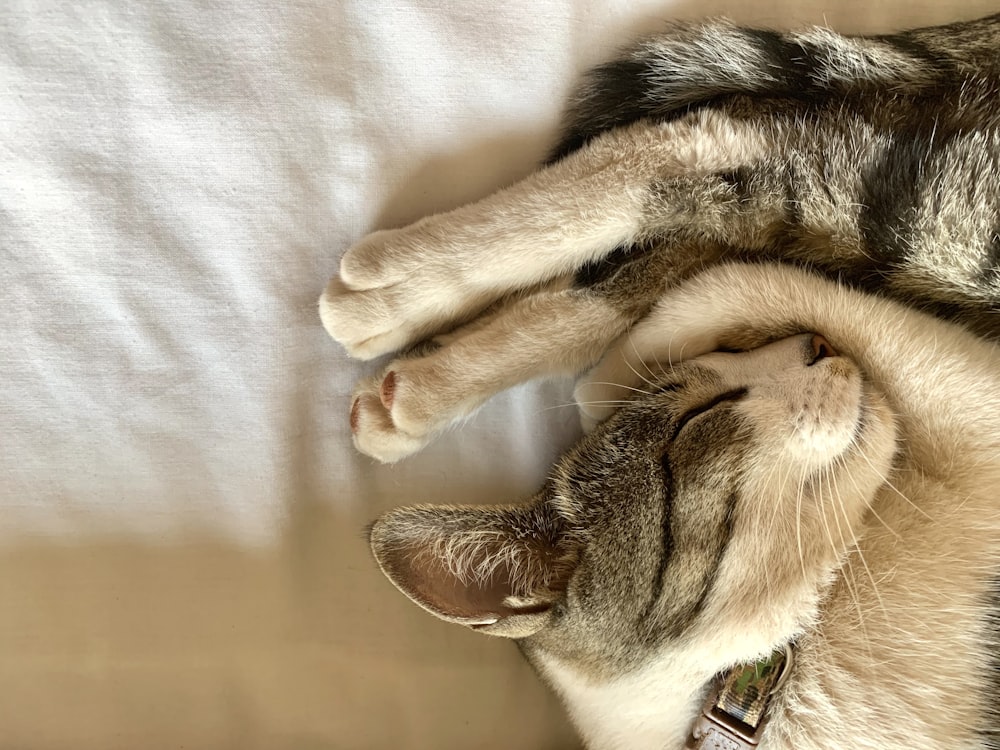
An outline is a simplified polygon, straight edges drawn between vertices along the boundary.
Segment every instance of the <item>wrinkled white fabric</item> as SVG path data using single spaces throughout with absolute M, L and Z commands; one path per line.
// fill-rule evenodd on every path
M 664 18 L 727 13 L 742 21 L 784 26 L 825 21 L 838 29 L 875 31 L 972 17 L 996 10 L 994 0 L 826 0 L 755 0 L 730 6 L 720 0 L 516 0 L 506 3 L 360 0 L 104 0 L 5 0 L 0 12 L 0 748 L 126 748 L 558 748 L 575 746 L 559 709 L 509 645 L 436 622 L 394 592 L 375 570 L 364 541 L 363 525 L 388 508 L 406 502 L 486 502 L 526 498 L 577 431 L 568 382 L 517 387 L 418 456 L 389 468 L 354 453 L 345 419 L 353 383 L 367 368 L 349 360 L 319 326 L 315 303 L 342 251 L 365 233 L 483 196 L 529 172 L 554 138 L 562 101 L 579 71 Z

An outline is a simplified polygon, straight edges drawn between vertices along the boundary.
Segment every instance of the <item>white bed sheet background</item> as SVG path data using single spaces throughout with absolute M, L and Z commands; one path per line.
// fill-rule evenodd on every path
M 353 381 L 368 369 L 348 359 L 320 328 L 315 301 L 345 248 L 367 232 L 483 196 L 527 173 L 552 142 L 562 101 L 577 74 L 635 33 L 668 18 L 726 13 L 741 21 L 783 26 L 822 21 L 844 31 L 881 31 L 996 12 L 997 0 L 865 0 L 635 1 L 539 0 L 453 2 L 360 0 L 77 2 L 8 0 L 0 8 L 0 701 L 0 749 L 69 748 L 559 748 L 576 746 L 557 706 L 509 645 L 434 621 L 395 593 L 371 563 L 361 529 L 380 512 L 404 502 L 503 501 L 525 497 L 543 481 L 548 464 L 577 434 L 568 382 L 537 384 L 512 390 L 418 456 L 393 467 L 379 466 L 351 449 L 346 417 Z

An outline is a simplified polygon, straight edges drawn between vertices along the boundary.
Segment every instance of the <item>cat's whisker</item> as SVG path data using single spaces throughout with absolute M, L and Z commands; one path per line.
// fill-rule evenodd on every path
M 920 514 L 929 520 L 934 520 L 929 514 L 917 505 L 901 491 L 872 463 L 863 450 L 858 450 L 857 453 L 869 466 L 873 472 L 877 476 L 883 481 L 884 485 L 890 489 Z
M 884 617 L 885 623 L 888 627 L 892 625 L 889 611 L 879 589 L 875 578 L 868 563 L 861 546 L 857 545 L 855 548 L 859 559 L 871 584 L 873 594 Z
M 639 394 L 646 395 L 653 395 L 656 391 L 651 391 L 619 383 L 608 381 L 591 381 L 587 384 L 600 385 L 604 385 L 616 387 L 632 391 Z
M 859 443 L 859 435 L 853 434 L 844 454 L 846 455 L 850 452 L 855 452 L 871 465 L 870 461 L 864 453 L 862 446 Z M 869 504 L 868 511 L 895 539 L 901 540 L 902 536 L 894 529 L 878 514 L 873 505 Z M 855 492 L 861 494 L 861 490 L 858 485 L 852 473 L 848 471 L 844 474 L 853 485 Z M 897 436 L 897 443 L 902 442 Z
M 868 631 L 860 595 L 854 582 L 855 574 L 849 551 L 844 557 L 844 561 L 847 566 L 849 575 L 842 577 L 858 615 L 858 623 L 868 654 L 868 658 L 872 658 L 871 647 L 871 641 Z M 833 467 L 825 467 L 823 474 L 829 477 L 831 509 L 845 551 L 849 546 L 840 523 L 838 508 L 843 511 L 845 522 L 849 525 L 849 521 L 842 497 L 837 486 Z M 851 533 L 851 544 L 856 542 Z M 837 551 L 838 558 L 842 551 Z
M 892 625 L 888 610 L 866 559 L 861 545 L 850 523 L 846 507 L 839 486 L 836 481 L 836 474 L 831 473 L 831 478 L 834 485 L 837 502 L 850 531 L 851 543 L 871 583 L 873 593 L 883 614 L 886 625 Z M 854 434 L 851 439 L 843 455 L 859 454 L 870 466 L 872 465 L 859 442 L 858 434 Z M 884 521 L 871 504 L 867 510 L 896 538 L 901 540 L 901 536 Z M 861 491 L 851 471 L 842 473 L 852 483 L 855 492 L 860 494 Z M 854 595 L 859 607 L 859 619 L 861 616 L 861 605 L 856 589 Z M 855 578 L 849 556 L 847 560 L 852 572 L 851 579 Z M 866 632 L 865 641 L 871 645 Z
M 779 514 L 782 509 L 782 502 L 773 503 L 773 510 L 770 516 L 768 526 L 768 537 L 774 537 L 773 533 Z M 784 498 L 788 482 L 792 472 L 791 465 L 789 465 L 788 469 L 781 481 L 781 487 L 777 494 L 777 498 Z M 770 467 L 763 485 L 765 487 L 770 487 L 772 479 L 779 469 L 781 462 L 773 462 Z M 770 599 L 772 587 L 768 570 L 769 566 L 764 565 L 763 568 L 765 580 L 765 587 Z
M 631 400 L 625 399 L 623 400 L 599 400 L 577 401 L 558 404 L 553 405 L 536 410 L 536 413 L 542 414 L 548 411 L 567 408 L 577 408 L 582 405 L 593 406 L 607 406 L 611 405 L 620 406 L 624 406 L 633 403 Z
M 835 560 L 840 557 L 841 551 L 834 539 L 828 522 L 823 504 L 826 493 L 824 490 L 824 478 L 828 478 L 829 467 L 823 467 L 821 471 L 817 474 L 818 496 L 818 504 L 817 511 L 820 521 L 825 533 Z
M 871 584 L 872 592 L 876 599 L 884 617 L 886 625 L 891 625 L 891 620 L 888 609 L 878 587 L 877 583 L 865 556 L 861 545 L 854 535 L 852 529 L 852 543 L 860 561 Z M 870 505 L 868 509 L 895 538 L 901 538 L 899 534 L 888 525 Z M 847 521 L 847 512 L 838 488 L 838 500 Z M 864 456 L 860 446 L 856 446 L 856 440 L 853 440 L 857 454 Z M 847 475 L 851 482 L 855 484 L 855 491 L 858 489 L 855 480 L 848 471 Z
M 653 388 L 657 387 L 656 381 L 649 379 L 656 376 L 649 369 L 647 365 L 646 368 L 650 373 L 650 377 L 647 376 L 638 371 L 634 365 L 627 359 L 624 359 L 625 363 L 629 369 L 636 377 L 641 382 Z M 640 360 L 644 365 L 646 364 L 644 360 Z
M 687 342 L 681 344 L 678 354 L 678 359 L 676 363 L 671 355 L 668 359 L 668 365 L 672 370 L 676 364 L 684 361 L 684 350 Z M 667 348 L 668 353 L 673 351 L 674 347 L 675 334 L 673 332 L 668 341 L 669 345 Z
M 887 608 L 872 574 L 858 539 L 850 525 L 846 507 L 836 481 L 836 475 L 832 475 L 832 480 L 838 505 L 844 516 L 844 521 L 848 526 L 851 538 L 850 545 L 856 553 L 871 583 L 873 593 L 883 613 L 885 624 L 891 624 L 891 619 Z M 844 580 L 856 582 L 852 585 L 852 596 L 858 610 L 859 621 L 868 651 L 868 657 L 872 660 L 871 641 L 863 615 L 864 609 L 858 589 L 850 552 L 846 559 L 850 573 L 849 579 Z M 848 478 L 854 483 L 851 473 L 847 472 Z M 855 491 L 857 487 L 855 482 Z
M 648 366 L 644 358 L 640 353 L 632 336 L 631 329 L 626 336 L 628 342 L 631 347 L 636 361 L 644 366 L 648 372 L 649 378 L 639 372 L 629 359 L 623 352 L 621 355 L 623 360 L 630 370 L 643 382 L 652 387 L 656 387 L 655 380 L 651 380 L 650 377 L 655 379 L 656 375 Z
M 902 535 L 889 525 L 875 509 L 873 506 L 869 506 L 868 511 L 895 539 L 899 540 L 903 539 Z
M 796 504 L 796 543 L 801 571 L 803 576 L 803 581 L 808 587 L 809 583 L 809 579 L 805 564 L 802 536 L 802 514 L 804 483 L 806 472 L 805 467 L 800 467 L 800 475 L 797 483 Z

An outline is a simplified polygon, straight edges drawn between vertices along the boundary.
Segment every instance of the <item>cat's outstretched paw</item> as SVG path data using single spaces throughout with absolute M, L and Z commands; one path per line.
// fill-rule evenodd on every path
M 495 295 L 462 279 L 459 270 L 440 264 L 441 248 L 428 248 L 429 234 L 418 225 L 401 230 L 386 230 L 373 233 L 345 253 L 341 261 L 339 275 L 331 279 L 319 302 L 320 317 L 328 333 L 354 357 L 367 360 L 407 347 L 485 307 Z
M 433 357 L 395 360 L 382 373 L 359 384 L 353 400 L 350 415 L 350 425 L 355 446 L 359 451 L 384 463 L 393 463 L 418 451 L 431 441 L 437 432 L 453 420 L 456 406 L 446 380 L 434 365 Z
M 348 250 L 341 258 L 339 276 L 344 286 L 354 291 L 362 291 L 389 286 L 403 280 L 406 274 L 405 259 L 406 246 L 404 230 L 395 229 L 373 231 Z M 401 245 L 404 253 L 401 259 L 399 250 Z
M 429 440 L 424 436 L 411 436 L 402 431 L 393 423 L 390 411 L 383 406 L 377 394 L 370 390 L 356 394 L 351 410 L 350 423 L 355 447 L 361 452 L 383 463 L 394 463 L 419 451 Z
M 352 290 L 338 277 L 333 277 L 319 300 L 320 318 L 329 335 L 344 347 L 352 357 L 368 360 L 402 348 L 421 338 L 421 327 L 413 319 L 412 300 L 407 300 L 405 289 L 394 286 L 364 290 Z

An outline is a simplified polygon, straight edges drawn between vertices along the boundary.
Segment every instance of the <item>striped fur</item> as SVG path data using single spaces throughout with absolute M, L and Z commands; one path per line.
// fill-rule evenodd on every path
M 741 28 L 725 20 L 708 23 L 676 23 L 664 33 L 638 42 L 615 60 L 592 70 L 576 93 L 568 114 L 564 134 L 550 160 L 558 159 L 579 148 L 601 133 L 642 119 L 661 120 L 679 117 L 693 108 L 723 104 L 726 97 L 743 96 L 784 99 L 782 105 L 797 109 L 861 97 L 938 97 L 949 93 L 948 89 L 968 78 L 994 86 L 1000 65 L 995 52 L 997 15 L 978 21 L 875 37 L 848 37 L 820 27 L 794 32 Z
M 517 640 L 527 657 L 562 696 L 590 748 L 679 748 L 712 674 L 796 638 L 799 657 L 762 744 L 763 748 L 997 748 L 996 590 L 1000 519 L 992 489 L 1000 479 L 1000 59 L 1000 15 L 977 21 L 870 38 L 847 37 L 819 28 L 790 32 L 744 29 L 724 21 L 674 25 L 590 73 L 570 105 L 563 137 L 540 171 L 482 201 L 399 228 L 374 233 L 349 250 L 319 304 L 324 326 L 353 355 L 367 359 L 411 347 L 358 386 L 349 421 L 358 449 L 388 463 L 410 455 L 498 391 L 533 377 L 590 371 L 577 386 L 583 422 L 594 431 L 555 468 L 552 479 L 528 505 L 489 509 L 428 507 L 391 512 L 371 528 L 372 550 L 387 576 L 417 603 L 443 619 Z

